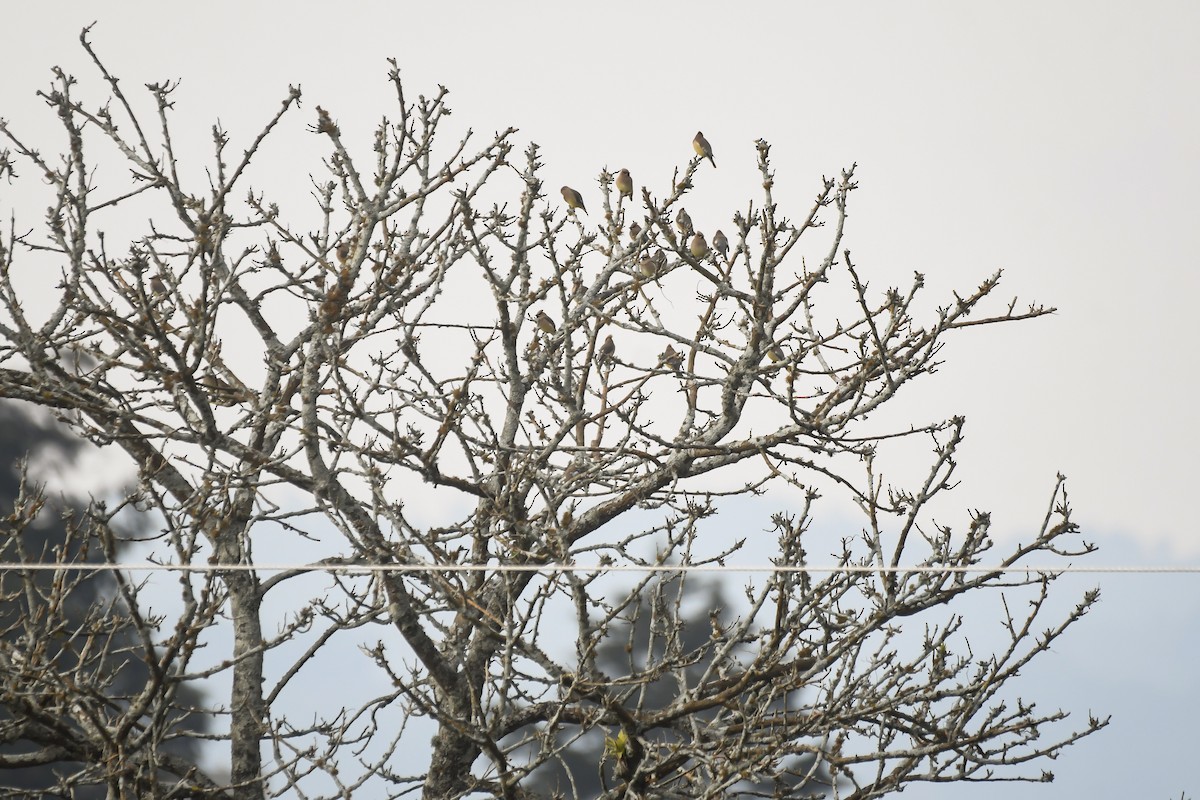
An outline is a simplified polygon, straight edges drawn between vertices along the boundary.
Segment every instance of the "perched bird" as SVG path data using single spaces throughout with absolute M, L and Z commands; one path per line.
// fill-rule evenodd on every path
M 716 641 L 723 640 L 726 635 L 726 631 L 720 620 L 719 610 L 710 610 L 710 623 L 712 630 L 712 639 Z
M 561 193 L 566 203 L 571 210 L 580 209 L 587 214 L 583 199 L 579 192 L 565 185 L 561 189 Z
M 598 352 L 598 360 L 600 364 L 605 364 L 611 361 L 615 354 L 615 344 L 611 335 L 608 335 L 602 345 Z
M 167 287 L 159 275 L 153 275 L 149 282 L 149 287 L 154 295 L 164 295 L 167 291 Z
M 784 359 L 785 355 L 782 349 L 777 345 L 773 344 L 768 350 L 767 354 L 772 362 L 778 362 Z
M 556 332 L 556 327 L 555 323 L 544 310 L 539 310 L 535 320 L 538 327 L 544 332 L 548 334 L 552 334 Z
M 689 250 L 693 257 L 697 259 L 702 259 L 711 251 L 703 233 L 697 232 L 692 238 L 689 245 Z
M 210 372 L 201 376 L 197 381 L 200 386 L 207 390 L 210 400 L 218 406 L 231 406 L 249 399 L 248 393 L 243 389 L 236 388 L 216 374 Z
M 712 244 L 714 249 L 721 253 L 722 257 L 727 258 L 729 250 L 729 243 L 725 234 L 719 229 L 714 234 L 714 236 Z
M 658 270 L 657 264 L 653 258 L 646 256 L 639 261 L 639 270 L 642 276 L 646 278 L 654 278 Z
M 702 133 L 698 131 L 693 140 L 693 147 L 698 156 L 709 159 L 715 169 L 715 163 L 711 146 Z
M 636 242 L 642 233 L 642 227 L 636 222 L 632 222 L 629 228 L 630 241 Z
M 681 235 L 688 236 L 693 233 L 693 224 L 691 219 L 686 210 L 681 208 L 676 216 L 675 224 Z
M 682 353 L 675 351 L 672 345 L 668 344 L 666 348 L 659 357 L 659 364 L 668 366 L 674 371 L 678 372 L 682 367 Z
M 621 169 L 618 174 L 615 183 L 621 197 L 627 197 L 632 198 L 633 194 L 633 184 L 629 169 Z

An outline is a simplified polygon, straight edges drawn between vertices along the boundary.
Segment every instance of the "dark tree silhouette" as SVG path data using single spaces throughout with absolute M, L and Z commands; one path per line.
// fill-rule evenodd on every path
M 205 718 L 186 709 L 200 705 L 196 687 L 182 688 L 176 713 L 154 721 L 131 714 L 131 703 L 154 682 L 153 667 L 127 618 L 112 573 L 105 571 L 56 572 L 0 570 L 0 787 L 0 796 L 96 798 L 111 796 L 107 770 L 97 764 L 47 757 L 46 744 L 85 734 L 78 726 L 79 715 L 67 711 L 64 705 L 86 698 L 89 712 L 107 720 L 125 717 L 137 728 L 161 727 L 161 748 L 176 757 L 194 760 L 198 754 L 198 738 L 206 726 Z M 28 477 L 27 466 L 32 463 L 47 468 L 70 469 L 87 443 L 62 425 L 7 401 L 0 402 L 0 561 L 55 565 L 103 564 L 123 549 L 117 542 L 95 537 L 89 518 L 106 513 L 102 505 L 90 506 L 78 497 L 50 494 Z M 137 517 L 129 517 L 122 527 L 130 535 Z
M 628 601 L 609 635 L 595 643 L 597 673 L 610 676 L 645 673 L 672 655 L 668 650 L 678 647 L 692 662 L 681 671 L 683 680 L 698 684 L 709 670 L 716 668 L 711 642 L 726 643 L 728 630 L 737 628 L 736 603 L 731 605 L 724 582 L 704 577 L 690 577 L 674 573 L 662 573 L 633 598 L 623 593 L 617 602 Z M 614 726 L 607 731 L 598 729 L 571 742 L 564 735 L 561 753 L 532 774 L 532 789 L 545 795 L 560 794 L 578 797 L 599 797 L 622 780 L 620 726 Z M 752 775 L 729 788 L 738 797 L 824 797 L 833 781 L 820 759 L 811 753 L 801 753 L 782 759 L 778 773 L 768 781 Z M 628 689 L 649 712 L 668 710 L 678 693 L 680 674 L 666 674 Z M 725 666 L 726 675 L 733 666 L 743 670 L 753 660 L 752 641 L 728 651 L 733 660 Z M 768 699 L 768 713 L 780 714 L 805 691 L 801 688 L 790 694 Z M 682 736 L 666 728 L 658 734 L 659 746 L 679 744 Z M 716 710 L 699 710 L 694 717 L 702 725 L 717 720 Z

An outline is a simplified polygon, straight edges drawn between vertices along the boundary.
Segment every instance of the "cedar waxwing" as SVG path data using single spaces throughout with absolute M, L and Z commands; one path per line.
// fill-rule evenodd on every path
M 646 278 L 653 278 L 657 273 L 657 265 L 654 259 L 648 256 L 644 256 L 639 263 L 639 269 L 642 276 Z
M 167 287 L 158 274 L 151 277 L 149 283 L 149 287 L 153 295 L 164 295 L 167 291 Z
M 628 169 L 621 169 L 616 178 L 616 185 L 621 197 L 628 197 L 632 199 L 633 195 L 633 184 L 631 176 Z
M 768 350 L 767 354 L 772 362 L 778 362 L 783 360 L 785 356 L 784 351 L 777 345 L 772 345 Z
M 535 319 L 537 326 L 544 332 L 548 334 L 552 334 L 556 332 L 556 326 L 553 320 L 542 310 L 539 311 Z
M 642 231 L 641 226 L 636 222 L 632 222 L 629 228 L 630 241 L 636 242 L 640 236 Z
M 219 376 L 212 373 L 206 373 L 197 380 L 198 384 L 208 391 L 210 400 L 218 406 L 231 406 L 248 399 L 247 391 L 237 389 Z
M 579 192 L 565 185 L 561 189 L 561 193 L 566 203 L 571 210 L 580 209 L 587 214 L 583 199 Z
M 718 610 L 711 610 L 709 615 L 710 619 L 710 623 L 712 630 L 712 639 L 718 641 L 724 639 L 726 635 L 726 631 L 720 620 L 720 616 Z
M 682 367 L 682 353 L 676 352 L 672 345 L 668 344 L 666 348 L 659 357 L 659 361 L 660 365 L 665 365 L 669 367 L 674 371 L 678 372 Z
M 681 208 L 676 216 L 675 224 L 681 235 L 690 236 L 693 232 L 693 226 L 692 221 L 686 210 Z
M 611 335 L 608 334 L 598 353 L 598 357 L 599 363 L 604 364 L 610 362 L 615 354 L 615 344 Z
M 714 249 L 721 253 L 722 257 L 728 258 L 729 244 L 727 237 L 719 228 L 714 234 L 714 236 L 712 244 Z
M 692 238 L 689 245 L 689 250 L 693 257 L 697 259 L 702 259 L 709 253 L 710 249 L 702 233 L 698 232 Z
M 715 163 L 711 146 L 702 133 L 698 131 L 693 140 L 693 147 L 698 156 L 702 158 L 708 158 L 715 169 Z

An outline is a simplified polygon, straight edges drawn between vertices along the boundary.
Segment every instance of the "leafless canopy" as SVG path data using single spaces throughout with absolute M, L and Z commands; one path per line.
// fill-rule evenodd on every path
M 176 85 L 150 84 L 147 111 L 104 67 L 83 35 L 110 98 L 99 108 L 61 70 L 42 97 L 61 122 L 70 146 L 51 158 L 4 121 L 0 170 L 10 186 L 44 180 L 53 198 L 42 231 L 12 225 L 0 238 L 0 395 L 47 406 L 92 440 L 122 449 L 137 467 L 137 489 L 121 503 L 93 507 L 88 533 L 117 557 L 113 519 L 128 505 L 156 512 L 155 560 L 213 569 L 176 574 L 176 603 L 164 609 L 161 581 L 120 577 L 118 597 L 156 678 L 135 696 L 109 697 L 101 675 L 61 668 L 53 648 L 32 646 L 57 624 L 52 599 L 26 592 L 27 621 L 3 641 L 3 741 L 24 745 L 0 764 L 61 763 L 60 790 L 100 783 L 116 796 L 537 797 L 880 796 L 916 781 L 1048 780 L 1041 763 L 1106 720 L 1069 727 L 1013 695 L 1009 680 L 1091 606 L 1095 592 L 1055 622 L 1041 622 L 1053 575 L 967 570 L 1084 554 L 1061 482 L 1025 544 L 998 554 L 982 511 L 957 528 L 931 523 L 928 506 L 951 488 L 963 419 L 881 430 L 867 418 L 912 381 L 935 370 L 944 338 L 963 327 L 1035 318 L 1053 310 L 993 300 L 1000 274 L 922 314 L 922 275 L 905 288 L 872 289 L 842 241 L 855 167 L 821 182 L 811 207 L 792 219 L 776 208 L 769 144 L 756 143 L 763 193 L 722 222 L 728 247 L 690 247 L 708 219 L 676 227 L 684 206 L 715 174 L 682 137 L 679 167 L 669 184 L 622 194 L 606 166 L 595 185 L 577 185 L 592 210 L 568 209 L 542 184 L 538 146 L 517 147 L 514 128 L 448 145 L 446 90 L 411 100 L 393 63 L 396 116 L 382 121 L 365 156 L 331 111 L 316 106 L 308 131 L 328 148 L 310 225 L 288 223 L 270 192 L 247 184 L 277 137 L 294 134 L 301 92 L 293 88 L 256 138 L 237 145 L 218 127 L 204 180 L 171 125 Z M 162 753 L 178 685 L 202 684 L 217 716 L 225 765 L 183 763 Z M 829 573 L 724 574 L 722 588 L 745 587 L 722 608 L 695 608 L 705 585 L 689 572 L 612 573 L 609 567 L 702 567 L 769 558 L 780 567 L 805 567 L 816 542 L 816 563 L 855 568 Z M 1002 618 L 1005 640 L 987 653 L 970 649 L 956 602 L 988 591 L 1029 602 Z M 919 437 L 932 445 L 928 471 L 892 485 L 877 472 L 880 449 Z M 863 512 L 861 528 L 830 540 L 810 525 L 812 504 L 830 491 L 852 499 Z M 784 510 L 758 518 L 717 514 L 769 489 Z M 16 560 L 32 502 L 7 520 L 4 557 Z M 74 649 L 106 647 L 102 628 L 82 626 L 60 632 Z M 21 293 L 58 285 L 49 311 Z M 260 568 L 303 561 L 324 571 Z

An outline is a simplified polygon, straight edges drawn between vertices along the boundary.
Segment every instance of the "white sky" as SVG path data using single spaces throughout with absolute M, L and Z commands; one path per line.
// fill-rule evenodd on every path
M 288 123 L 298 132 L 321 104 L 364 146 L 379 115 L 393 113 L 385 58 L 397 58 L 411 94 L 448 86 L 456 124 L 486 134 L 512 124 L 543 147 L 546 187 L 569 183 L 595 199 L 599 169 L 628 167 L 639 182 L 664 185 L 673 167 L 686 161 L 695 129 L 705 130 L 719 166 L 687 205 L 700 226 L 716 227 L 757 193 L 753 140 L 772 142 L 779 203 L 794 218 L 806 211 L 822 177 L 858 161 L 847 244 L 872 286 L 906 285 L 914 269 L 926 274 L 929 305 L 970 289 L 999 266 L 1006 270 L 999 297 L 1058 306 L 1055 317 L 955 336 L 943 369 L 898 404 L 924 419 L 962 412 L 969 419 L 956 502 L 995 511 L 1001 528 L 1016 535 L 1043 514 L 1056 471 L 1065 473 L 1077 520 L 1101 549 L 1093 564 L 1200 563 L 1200 535 L 1192 508 L 1200 430 L 1193 409 L 1198 388 L 1193 316 L 1199 294 L 1200 145 L 1200 7 L 1190 3 L 750 3 L 328 3 L 246 4 L 214 0 L 204 3 L 24 3 L 7 7 L 0 45 L 0 116 L 34 140 L 55 122 L 33 92 L 48 85 L 54 63 L 100 89 L 76 41 L 81 26 L 98 18 L 91 39 L 131 95 L 145 82 L 179 78 L 177 126 L 194 121 L 200 158 L 208 159 L 207 130 L 218 117 L 240 151 L 294 83 L 304 87 L 305 108 Z M 972 797 L 1196 796 L 1200 785 L 1183 752 L 1168 749 L 1195 736 L 1191 723 L 1200 711 L 1200 689 L 1170 664 L 1197 660 L 1200 578 L 1102 578 L 1102 606 L 1059 649 L 1064 660 L 1057 673 L 1030 677 L 1029 697 L 1084 712 L 1124 709 L 1111 728 L 1060 758 L 1053 787 L 971 789 Z M 298 169 L 275 183 L 301 193 L 319 161 L 288 152 L 275 161 Z M 949 796 L 918 786 L 905 797 Z M 40 207 L 23 214 L 28 225 L 41 223 Z M 1087 656 L 1103 659 L 1102 681 Z M 11 203 L 0 183 L 0 207 Z

